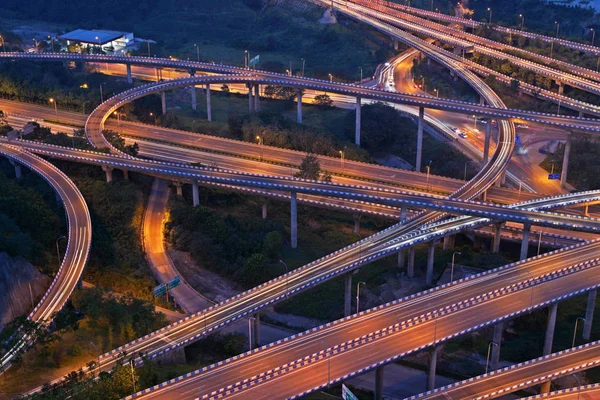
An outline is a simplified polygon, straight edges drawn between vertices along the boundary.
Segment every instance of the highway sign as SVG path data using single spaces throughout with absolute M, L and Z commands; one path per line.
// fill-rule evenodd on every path
M 258 55 L 256 56 L 250 60 L 249 65 L 251 67 L 255 67 L 260 61 L 260 56 Z
M 342 385 L 342 399 L 345 400 L 358 400 L 358 399 L 343 383 Z
M 166 284 L 161 284 L 154 288 L 154 297 L 158 297 L 166 293 L 167 288 Z
M 560 174 L 558 173 L 553 173 L 548 175 L 548 180 L 559 180 L 560 178 Z
M 515 141 L 516 143 L 520 143 L 520 136 L 518 135 L 516 135 Z
M 167 283 L 167 288 L 170 289 L 180 285 L 181 281 L 180 279 L 180 275 L 177 276 Z

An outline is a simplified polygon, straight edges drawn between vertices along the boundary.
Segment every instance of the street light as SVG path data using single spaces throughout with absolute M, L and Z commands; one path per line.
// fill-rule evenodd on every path
M 429 163 L 426 167 L 427 171 L 426 186 L 426 190 L 429 191 L 429 185 L 430 169 L 432 162 L 432 160 L 431 159 Z
M 151 111 L 149 115 L 154 117 L 154 122 L 156 126 L 157 124 L 157 116 L 152 112 Z
M 363 68 L 361 67 L 359 67 L 360 71 L 360 85 L 362 85 L 363 79 Z
M 584 322 L 585 322 L 585 318 L 581 317 L 577 317 L 575 324 L 573 336 L 572 343 L 572 348 L 575 347 L 575 343 L 577 328 L 579 320 L 581 320 Z
M 330 388 L 331 376 L 331 360 L 328 356 L 328 381 L 327 385 L 328 389 Z M 320 341 L 324 346 L 325 347 L 324 352 L 325 353 L 327 349 L 327 346 L 324 340 L 324 339 Z
M 289 279 L 288 272 L 289 272 L 287 264 L 282 260 L 280 258 L 279 262 L 284 265 L 286 272 L 286 297 L 289 297 Z
M 453 273 L 455 262 L 455 255 L 460 255 L 463 253 L 459 252 L 454 252 L 452 256 L 451 271 L 450 283 L 452 283 L 453 279 Z
M 542 239 L 542 235 L 543 231 L 541 229 L 539 233 L 538 243 L 537 256 L 541 255 L 540 254 L 540 250 Z
M 519 14 L 519 17 L 521 17 L 521 30 L 523 30 L 524 22 L 524 16 L 523 14 Z
M 258 139 L 258 143 L 260 148 L 260 159 L 262 162 L 263 158 L 263 152 L 262 148 L 263 144 L 263 138 L 261 136 L 257 135 L 256 138 L 257 141 Z
M 56 117 L 58 117 L 57 110 L 57 103 L 54 98 L 50 98 L 49 101 L 49 102 L 54 104 L 55 112 Z
M 489 365 L 490 353 L 490 351 L 492 346 L 498 346 L 498 344 L 492 341 L 488 345 L 488 350 L 487 357 L 486 361 L 485 374 L 487 374 Z
M 54 43 L 53 39 L 51 35 L 50 35 L 47 37 L 51 40 L 51 44 L 52 52 L 54 52 Z
M 439 97 L 438 89 L 436 88 L 433 89 L 436 95 L 436 98 Z
M 333 75 L 330 73 L 328 74 L 330 79 L 330 83 L 334 82 L 333 81 Z
M 592 28 L 590 28 L 590 30 L 592 33 L 592 40 L 591 45 L 594 46 L 595 38 L 595 30 Z
M 302 77 L 306 76 L 305 75 L 305 59 L 303 58 L 301 58 L 302 62 Z
M 477 119 L 476 115 L 472 115 L 472 116 L 474 120 L 474 131 L 477 131 Z
M 356 306 L 356 314 L 360 313 L 359 312 L 360 291 L 360 285 L 366 285 L 366 283 L 362 281 L 361 281 L 357 283 Z
M 131 371 L 131 375 L 133 387 L 133 392 L 135 393 L 137 392 L 136 387 L 134 369 L 134 358 L 131 358 L 130 361 Z
M 339 152 L 341 159 L 340 157 L 341 167 L 344 168 L 345 158 L 345 154 L 344 150 L 340 150 Z
M 492 22 L 492 10 L 491 8 L 487 8 L 487 11 L 489 11 L 489 24 L 493 23 Z
M 580 398 L 581 384 L 581 383 L 579 379 L 575 373 L 573 373 L 572 376 L 577 380 L 578 386 L 578 393 L 577 400 L 581 399 Z
M 248 54 L 249 56 L 248 50 L 243 51 L 245 52 L 244 59 L 244 66 L 247 70 L 248 66 Z

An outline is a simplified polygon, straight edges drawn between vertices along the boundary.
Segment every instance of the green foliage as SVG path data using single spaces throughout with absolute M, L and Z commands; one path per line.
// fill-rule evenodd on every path
M 313 180 L 318 180 L 331 181 L 331 175 L 322 171 L 320 167 L 320 163 L 318 159 L 315 155 L 308 153 L 303 159 L 299 167 L 299 170 L 294 176 L 298 178 Z
M 411 135 L 405 133 L 414 131 L 414 127 L 411 121 L 407 117 L 402 117 L 396 109 L 382 103 L 375 103 L 375 104 L 363 106 L 361 111 L 362 115 L 361 142 L 368 150 L 377 150 L 388 149 L 393 145 L 397 143 L 401 146 L 408 145 L 407 141 Z M 355 112 L 348 114 L 345 122 L 347 131 L 353 134 L 356 116 Z M 414 147 L 414 142 L 409 146 Z
M 137 156 L 139 148 L 136 142 L 131 145 L 126 145 L 124 140 L 119 133 L 111 130 L 103 130 L 103 134 L 108 141 L 112 146 L 125 153 L 132 156 Z
M 314 104 L 322 108 L 329 108 L 333 106 L 333 101 L 328 94 L 318 94 L 320 95 L 316 95 L 313 99 L 313 104 Z

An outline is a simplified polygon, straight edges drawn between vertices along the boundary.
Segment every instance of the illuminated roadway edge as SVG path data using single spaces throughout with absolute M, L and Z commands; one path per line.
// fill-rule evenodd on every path
M 540 394 L 522 399 L 523 400 L 556 399 L 565 400 L 577 400 L 581 399 L 583 400 L 596 399 L 600 398 L 600 384 L 596 383 L 582 386 L 564 389 L 544 394 Z
M 238 82 L 243 83 L 260 83 L 298 87 L 348 95 L 367 99 L 463 113 L 502 118 L 513 118 L 568 128 L 585 130 L 593 132 L 600 132 L 600 127 L 597 119 L 562 116 L 546 113 L 510 109 L 497 106 L 489 106 L 455 100 L 437 98 L 429 96 L 387 92 L 376 89 L 371 89 L 351 84 L 330 82 L 323 80 L 298 77 L 290 77 L 282 74 L 260 71 L 252 71 L 242 68 L 216 64 L 135 56 L 116 56 L 86 55 L 66 53 L 0 53 L 0 59 L 7 60 L 16 59 L 50 61 L 97 62 L 140 65 L 176 68 L 184 70 L 236 74 L 245 74 L 249 77 L 244 81 L 240 76 Z M 461 74 L 461 69 L 455 71 Z M 488 98 L 487 103 L 493 103 Z
M 478 400 L 489 399 L 503 396 L 515 391 L 538 385 L 546 381 L 551 380 L 570 374 L 596 367 L 600 365 L 600 340 L 517 364 L 508 367 L 442 387 L 408 398 L 408 400 L 455 399 L 463 399 L 468 398 Z M 568 392 L 577 396 L 578 392 L 575 387 L 569 389 L 528 398 L 530 399 L 553 398 Z M 599 384 L 589 386 L 597 391 Z
M 68 226 L 67 245 L 63 260 L 55 277 L 47 291 L 28 317 L 32 321 L 40 323 L 49 323 L 57 312 L 62 308 L 80 279 L 87 261 L 91 244 L 91 221 L 88 208 L 84 198 L 73 182 L 61 171 L 50 163 L 20 148 L 0 143 L 0 154 L 12 160 L 29 168 L 41 176 L 56 192 L 60 197 L 65 208 Z M 2 357 L 1 362 L 2 367 L 10 366 L 10 362 L 16 351 L 27 345 L 29 339 L 25 336 L 16 346 L 11 349 Z

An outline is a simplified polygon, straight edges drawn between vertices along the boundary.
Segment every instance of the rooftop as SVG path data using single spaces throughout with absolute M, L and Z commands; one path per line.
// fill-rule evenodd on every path
M 71 32 L 66 33 L 57 37 L 59 39 L 98 45 L 98 44 L 103 45 L 111 42 L 122 37 L 123 33 L 119 32 L 105 31 L 96 31 L 90 30 L 78 29 Z

